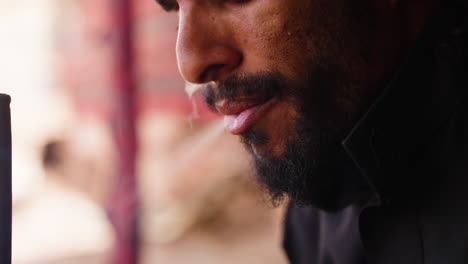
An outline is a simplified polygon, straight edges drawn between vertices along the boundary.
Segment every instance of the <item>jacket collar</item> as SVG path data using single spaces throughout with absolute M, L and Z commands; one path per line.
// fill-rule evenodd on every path
M 400 178 L 404 169 L 408 170 L 424 149 L 438 129 L 468 94 L 468 84 L 466 76 L 460 72 L 467 59 L 465 46 L 467 45 L 467 23 L 461 7 L 455 4 L 440 11 L 429 25 L 426 31 L 403 62 L 390 82 L 342 143 L 345 150 L 351 158 L 376 195 L 376 205 L 390 203 L 396 192 L 410 187 L 412 182 L 418 179 L 406 179 Z

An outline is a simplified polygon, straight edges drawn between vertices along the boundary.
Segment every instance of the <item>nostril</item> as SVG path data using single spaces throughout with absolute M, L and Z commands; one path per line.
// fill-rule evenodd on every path
M 216 81 L 219 76 L 221 70 L 227 66 L 227 64 L 212 64 L 206 68 L 200 76 L 200 79 L 202 83 L 210 82 L 211 81 Z

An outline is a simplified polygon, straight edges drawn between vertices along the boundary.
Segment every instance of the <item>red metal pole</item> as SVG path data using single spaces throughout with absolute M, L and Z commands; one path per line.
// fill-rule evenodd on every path
M 131 7 L 131 0 L 74 0 L 75 4 L 80 7 L 79 20 L 69 28 L 65 27 L 67 41 L 64 45 L 68 61 L 65 72 L 65 78 L 73 88 L 72 92 L 76 100 L 80 114 L 90 114 L 105 122 L 111 121 L 117 152 L 117 172 L 114 178 L 112 191 L 107 207 L 110 220 L 115 230 L 116 241 L 111 257 L 112 264 L 134 264 L 138 263 L 137 203 L 135 165 L 136 146 L 135 129 L 135 117 L 132 56 Z
M 109 207 L 109 213 L 111 221 L 115 228 L 116 234 L 116 241 L 112 256 L 112 264 L 136 264 L 138 261 L 138 236 L 137 219 L 138 211 L 137 206 L 135 165 L 136 147 L 135 122 L 134 92 L 132 76 L 131 27 L 131 7 L 130 0 L 108 0 L 112 11 L 112 16 L 115 27 L 113 33 L 110 37 L 115 48 L 115 59 L 114 78 L 115 82 L 114 97 L 111 116 L 116 143 L 118 151 L 118 174 L 116 175 L 115 188 L 111 198 L 111 203 Z

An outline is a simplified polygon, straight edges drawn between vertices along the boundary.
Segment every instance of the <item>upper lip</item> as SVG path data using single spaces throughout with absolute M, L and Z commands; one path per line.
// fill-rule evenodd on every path
M 215 103 L 215 107 L 218 112 L 224 115 L 235 115 L 240 113 L 245 110 L 264 103 L 269 100 L 267 100 L 258 98 L 244 98 L 240 99 L 236 99 L 234 100 L 224 99 L 220 100 Z

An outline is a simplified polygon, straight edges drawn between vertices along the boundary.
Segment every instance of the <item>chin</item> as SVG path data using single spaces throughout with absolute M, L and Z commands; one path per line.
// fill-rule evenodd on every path
M 277 132 L 279 131 L 270 130 L 265 131 L 257 128 L 252 128 L 240 135 L 241 141 L 245 147 L 250 153 L 252 155 L 259 159 L 263 159 L 280 158 L 285 152 L 286 144 L 285 140 L 277 133 L 273 134 L 267 132 Z
M 341 136 L 337 137 L 333 134 L 327 133 L 317 133 L 315 125 L 310 129 L 291 126 L 291 130 L 287 136 L 282 136 L 280 132 L 285 133 L 285 130 L 263 130 L 250 128 L 241 135 L 241 140 L 251 154 L 256 173 L 257 181 L 261 187 L 271 198 L 273 205 L 277 205 L 286 198 L 300 205 L 312 205 L 328 211 L 335 211 L 342 208 L 355 198 L 348 195 L 348 191 L 354 193 L 353 189 L 362 187 L 360 186 L 349 186 L 347 179 L 351 177 L 353 163 L 347 155 L 341 145 Z M 310 122 L 302 122 L 307 125 Z M 276 133 L 267 133 L 271 131 Z

